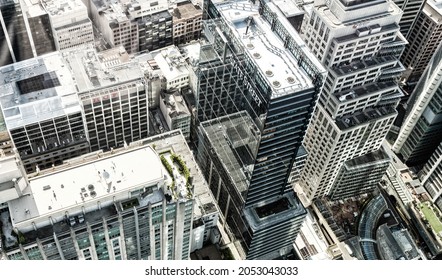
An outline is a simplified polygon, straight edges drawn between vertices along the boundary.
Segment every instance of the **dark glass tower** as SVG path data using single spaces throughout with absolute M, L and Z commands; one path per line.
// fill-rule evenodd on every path
M 11 63 L 28 59 L 33 57 L 31 42 L 29 35 L 26 29 L 25 20 L 21 6 L 18 0 L 0 0 L 0 21 L 1 25 L 0 32 L 0 44 L 1 48 L 0 61 L 0 66 L 6 65 Z
M 204 33 L 207 41 L 201 48 L 198 76 L 197 114 L 200 125 L 199 133 L 198 160 L 224 215 L 226 223 L 244 250 L 244 257 L 248 259 L 271 259 L 286 254 L 290 249 L 306 213 L 291 188 L 286 188 L 296 155 L 304 136 L 325 72 L 321 65 L 305 47 L 296 32 L 273 4 L 262 2 L 259 7 L 245 1 L 213 5 L 219 16 L 205 22 Z

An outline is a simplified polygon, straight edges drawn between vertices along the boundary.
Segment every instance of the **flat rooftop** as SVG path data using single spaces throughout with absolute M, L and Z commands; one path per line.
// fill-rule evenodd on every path
M 281 11 L 286 17 L 291 17 L 304 14 L 304 11 L 294 2 L 296 1 L 288 0 L 274 0 L 273 2 Z
M 75 12 L 75 11 L 82 10 L 86 9 L 86 7 L 81 0 L 44 0 L 46 1 L 41 1 L 41 3 L 45 8 L 51 16 L 64 16 L 67 14 L 71 14 Z M 31 1 L 33 0 L 29 0 L 27 1 Z
M 390 90 L 394 90 L 398 88 L 398 85 L 393 81 L 389 81 L 385 82 L 370 83 L 344 91 L 337 92 L 333 93 L 336 98 L 341 102 L 346 102 L 365 96 L 378 92 Z M 400 90 L 396 98 L 402 97 L 402 93 Z M 391 97 L 396 97 L 395 95 Z
M 192 18 L 198 15 L 202 16 L 202 12 L 201 7 L 193 5 L 190 1 L 180 4 L 177 5 L 177 8 L 174 9 L 172 14 L 174 18 L 174 20 Z
M 167 81 L 171 81 L 180 77 L 187 76 L 190 74 L 186 66 L 185 58 L 181 54 L 179 50 L 176 46 L 172 46 L 161 49 L 158 54 L 154 56 L 154 59 Z
M 228 24 L 233 36 L 242 46 L 248 57 L 253 60 L 262 76 L 270 86 L 272 90 L 272 97 L 275 97 L 313 87 L 313 84 L 310 78 L 298 64 L 297 60 L 288 51 L 284 46 L 284 42 L 271 30 L 271 26 L 261 17 L 256 6 L 252 6 L 246 1 L 230 3 L 220 4 L 218 8 L 222 16 Z M 291 32 L 290 34 L 297 44 L 301 45 L 305 45 L 294 29 L 283 16 L 280 20 L 284 27 Z M 280 13 L 279 9 L 271 3 L 269 3 L 276 12 Z M 318 68 L 322 67 L 318 61 Z
M 0 192 L 10 188 L 11 188 L 15 187 L 14 186 L 12 181 L 14 178 L 17 179 L 23 176 L 22 175 L 18 169 L 15 156 L 1 156 L 0 154 Z
M 293 192 L 289 193 L 286 193 L 281 197 L 276 198 L 271 201 L 266 201 L 262 202 L 255 207 L 249 207 L 244 209 L 244 213 L 248 222 L 250 226 L 253 230 L 257 230 L 270 227 L 275 224 L 277 224 L 285 220 L 294 219 L 301 216 L 305 216 L 307 212 L 301 204 Z M 281 205 L 274 210 L 274 206 L 279 204 Z
M 339 119 L 336 119 L 336 123 L 340 129 L 344 130 L 362 124 L 389 116 L 398 114 L 394 108 L 386 107 L 379 107 L 377 108 L 369 108 L 363 111 L 360 111 L 350 115 L 346 115 Z
M 361 165 L 368 164 L 384 162 L 389 162 L 390 158 L 383 149 L 382 146 L 380 149 L 370 153 L 354 158 L 346 162 L 345 164 L 350 167 L 360 167 Z
M 428 5 L 434 9 L 437 13 L 437 14 L 432 13 L 432 15 L 436 17 L 436 18 L 440 18 L 442 15 L 442 0 L 427 0 L 426 3 L 426 5 Z M 425 10 L 427 10 L 426 8 Z
M 64 63 L 70 70 L 76 81 L 76 86 L 79 93 L 92 91 L 98 89 L 120 84 L 131 81 L 140 80 L 145 76 L 137 60 L 129 60 L 127 53 L 123 48 L 118 47 L 113 50 L 109 50 L 102 53 L 98 53 L 93 49 L 83 49 L 73 50 L 64 54 Z
M 80 112 L 81 108 L 76 93 L 75 83 L 69 69 L 65 66 L 60 52 L 55 52 L 50 54 L 27 60 L 0 68 L 0 105 L 3 111 L 5 122 L 9 130 L 11 129 L 51 118 L 75 112 Z
M 130 189 L 143 186 L 154 185 L 163 180 L 164 168 L 156 152 L 151 147 L 143 147 L 86 163 L 67 169 L 45 175 L 35 177 L 30 179 L 30 188 L 26 193 L 30 194 L 10 202 L 10 211 L 13 224 L 17 225 L 21 222 L 41 216 L 50 216 L 57 213 L 67 211 L 73 207 L 95 204 L 99 201 L 112 201 L 114 196 L 120 195 L 129 198 Z
M 260 141 L 259 136 L 256 132 L 257 128 L 248 114 L 244 111 L 238 113 L 232 114 L 204 122 L 200 124 L 201 129 L 203 130 L 210 142 L 210 146 L 214 151 L 227 173 L 230 177 L 239 194 L 244 198 L 249 185 L 249 182 L 246 174 L 254 159 L 252 155 L 257 152 L 252 150 L 256 148 L 257 142 Z
M 349 7 L 355 6 L 357 5 L 366 4 L 370 3 L 371 4 L 370 2 L 375 3 L 379 3 L 386 2 L 386 0 L 339 0 L 344 6 Z

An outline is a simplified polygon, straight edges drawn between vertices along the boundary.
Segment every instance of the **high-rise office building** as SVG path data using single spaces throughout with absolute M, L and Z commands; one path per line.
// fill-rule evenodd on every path
M 1 48 L 0 59 L 0 66 L 1 66 L 35 57 L 35 51 L 32 46 L 33 43 L 29 33 L 29 25 L 25 16 L 26 14 L 19 0 L 2 0 L 0 3 L 0 21 L 1 25 L 0 32 L 0 44 Z
M 35 56 L 38 56 L 55 51 L 56 49 L 55 41 L 50 19 L 48 12 L 44 8 L 41 2 L 39 2 L 28 0 L 22 0 L 23 6 L 23 11 L 26 16 L 27 22 L 28 20 L 30 38 L 32 38 L 33 47 L 35 51 Z
M 199 131 L 198 156 L 199 163 L 224 216 L 224 225 L 231 230 L 233 237 L 241 246 L 242 257 L 248 259 L 272 259 L 288 253 L 293 247 L 294 240 L 306 213 L 291 189 L 286 188 L 298 150 L 300 146 L 326 71 L 305 45 L 299 36 L 277 7 L 271 2 L 261 1 L 258 7 L 247 1 L 208 4 L 214 18 L 205 22 L 204 33 L 207 41 L 201 47 L 198 72 L 197 116 L 200 127 Z
M 426 190 L 429 195 L 432 202 L 442 211 L 442 141 L 441 143 L 430 158 L 423 168 L 419 174 L 421 181 L 422 185 Z
M 13 260 L 23 259 L 66 260 L 74 259 L 117 260 L 151 259 L 156 260 L 185 260 L 190 258 L 191 240 L 197 240 L 193 235 L 193 222 L 201 219 L 206 228 L 201 231 L 208 235 L 216 228 L 217 212 L 212 199 L 206 197 L 207 192 L 200 192 L 201 188 L 207 190 L 207 186 L 180 131 L 173 131 L 166 134 L 146 139 L 123 148 L 104 153 L 100 152 L 81 156 L 51 170 L 29 178 L 29 185 L 20 196 L 10 196 L 8 202 L 8 211 L 10 219 L 4 233 L 8 238 L 4 248 L 7 258 Z M 18 175 L 13 160 L 6 166 L 9 173 L 5 183 L 14 191 L 11 180 L 15 179 L 16 189 L 26 183 Z M 0 176 L 0 187 L 5 176 Z M 180 166 L 181 170 L 171 166 Z
M 421 0 L 393 0 L 393 1 L 403 12 L 403 14 L 399 23 L 401 32 L 408 40 L 408 36 L 411 29 L 415 21 L 418 16 L 424 5 L 425 1 Z
M 61 54 L 56 52 L 47 55 L 2 67 L 0 73 L 0 106 L 4 116 L 4 120 L 14 145 L 22 160 L 27 172 L 33 172 L 39 169 L 47 168 L 62 163 L 63 160 L 74 157 L 89 151 L 89 146 L 86 135 L 85 127 L 83 123 L 82 112 L 74 81 L 69 69 L 65 67 Z
M 426 163 L 442 140 L 442 80 L 441 76 L 442 70 L 442 44 L 437 50 L 415 88 L 407 104 L 408 105 L 404 121 L 401 128 L 398 136 L 392 148 L 394 152 L 400 154 L 406 164 L 410 166 L 418 166 Z
M 144 75 L 137 61 L 129 58 L 128 54 L 123 47 L 119 47 L 98 53 L 93 49 L 78 50 L 65 53 L 64 60 L 66 67 L 72 71 L 72 75 L 75 79 L 75 84 L 84 114 L 85 125 L 87 130 L 87 136 L 92 151 L 101 149 L 106 150 L 116 147 L 121 147 L 131 142 L 147 137 L 148 133 L 148 118 L 147 97 L 144 80 Z
M 399 31 L 399 22 L 402 12 L 394 3 L 384 0 L 367 1 L 333 0 L 331 1 L 316 1 L 304 33 L 306 43 L 329 70 L 311 123 L 308 128 L 304 143 L 308 155 L 301 177 L 300 183 L 295 186 L 304 204 L 309 205 L 313 199 L 328 195 L 334 184 L 342 165 L 349 160 L 378 150 L 397 115 L 395 108 L 403 95 L 396 83 L 404 69 L 398 59 L 407 43 Z
M 354 158 L 344 162 L 337 176 L 334 184 L 330 191 L 329 196 L 331 200 L 337 200 L 349 198 L 368 193 L 376 189 L 380 181 L 386 172 L 390 162 L 390 158 L 382 149 Z
M 442 40 L 442 1 L 438 0 L 427 0 L 415 21 L 415 23 L 409 33 L 407 39 L 409 42 L 401 58 L 401 61 L 408 70 L 404 73 L 404 77 L 409 84 L 416 84 L 429 63 L 439 44 Z

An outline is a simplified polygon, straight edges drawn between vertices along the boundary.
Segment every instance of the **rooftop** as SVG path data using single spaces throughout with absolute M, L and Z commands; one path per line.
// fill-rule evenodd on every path
M 212 149 L 220 161 L 224 169 L 230 177 L 239 194 L 244 198 L 249 185 L 249 181 L 248 175 L 251 170 L 254 159 L 255 150 L 257 147 L 257 142 L 261 140 L 257 128 L 250 117 L 244 110 L 240 112 L 201 123 L 200 126 L 210 142 L 210 149 Z
M 170 46 L 172 47 L 163 48 L 158 54 L 153 57 L 158 66 L 161 70 L 163 75 L 167 81 L 171 81 L 180 77 L 188 76 L 189 72 L 186 66 L 185 58 L 181 54 L 179 50 L 176 46 Z
M 439 18 L 442 16 L 442 0 L 427 0 L 425 4 L 433 8 L 438 14 L 435 14 L 436 17 Z M 425 10 L 427 10 L 426 8 Z
M 71 14 L 76 11 L 86 9 L 86 7 L 81 0 L 46 0 L 44 1 L 39 1 L 44 7 L 49 14 L 49 15 L 54 16 L 64 16 L 67 14 Z M 30 1 L 34 1 L 32 0 L 27 0 Z
M 364 164 L 368 164 L 378 162 L 389 162 L 390 158 L 383 149 L 382 146 L 381 148 L 373 152 L 354 158 L 350 160 L 345 163 L 347 166 L 354 167 L 359 167 Z
M 25 1 L 21 2 L 25 4 L 27 8 L 27 12 L 30 17 L 35 17 L 40 16 L 46 14 L 46 12 L 38 1 L 32 0 L 23 0 Z
M 378 92 L 391 90 L 399 88 L 395 81 L 388 81 L 386 82 L 378 82 L 365 84 L 361 86 L 357 87 L 353 87 L 352 89 L 344 91 L 337 92 L 333 93 L 340 102 L 344 102 L 352 100 Z M 400 96 L 401 94 L 398 93 Z
M 366 4 L 370 3 L 371 4 L 370 2 L 375 3 L 379 3 L 386 2 L 386 0 L 339 0 L 344 6 L 349 7 L 355 6 L 357 5 Z
M 307 212 L 294 194 L 294 192 L 290 193 L 287 193 L 282 196 L 272 200 L 273 201 L 268 201 L 260 202 L 260 204 L 255 207 L 250 207 L 243 210 L 251 228 L 255 231 L 261 228 L 267 228 L 274 224 L 278 224 L 282 220 L 290 220 L 289 217 L 293 218 L 308 214 Z M 280 205 L 276 210 L 274 207 L 275 205 Z
M 200 7 L 194 5 L 189 1 L 190 2 L 186 2 L 178 4 L 176 8 L 174 9 L 172 14 L 174 18 L 174 20 L 179 19 L 183 19 L 192 18 L 198 16 L 202 16 L 202 11 Z
M 171 118 L 173 118 L 179 116 L 190 116 L 190 113 L 188 109 L 180 92 L 176 91 L 171 93 L 161 92 L 161 96 L 166 106 L 167 110 L 167 112 Z
M 222 16 L 228 24 L 230 31 L 237 41 L 241 44 L 244 51 L 250 59 L 252 59 L 257 66 L 258 70 L 270 86 L 272 90 L 272 96 L 277 97 L 286 93 L 290 93 L 313 87 L 313 83 L 307 73 L 298 65 L 298 61 L 289 53 L 280 37 L 271 30 L 271 26 L 261 17 L 256 6 L 249 5 L 249 2 L 243 1 L 239 2 L 220 4 L 218 8 Z M 281 14 L 280 24 L 284 26 L 296 44 L 302 47 L 304 43 L 294 29 Z M 282 13 L 272 3 L 267 3 L 275 13 Z M 309 51 L 302 49 L 309 56 Z M 318 61 L 318 69 L 322 67 Z M 317 61 L 313 57 L 312 61 Z
M 50 54 L 27 60 L 0 68 L 0 104 L 3 111 L 5 122 L 8 128 L 11 129 L 39 121 L 67 114 L 73 112 L 79 112 L 81 110 L 76 92 L 75 83 L 69 70 L 62 61 L 61 53 L 55 52 Z
M 281 11 L 286 17 L 291 17 L 304 14 L 304 11 L 294 2 L 296 1 L 286 0 L 274 0 L 273 2 Z
M 30 179 L 30 186 L 25 195 L 18 199 L 10 202 L 10 211 L 13 224 L 19 226 L 21 222 L 41 216 L 55 216 L 60 212 L 68 211 L 73 207 L 97 205 L 98 200 L 102 203 L 113 200 L 117 196 L 129 198 L 131 189 L 148 185 L 154 185 L 163 180 L 164 170 L 157 154 L 152 148 L 147 146 L 135 149 L 101 158 L 65 169 L 44 175 L 34 177 Z
M 350 115 L 346 115 L 341 118 L 336 119 L 336 123 L 340 129 L 344 130 L 349 128 L 382 118 L 393 115 L 397 114 L 397 112 L 394 108 L 386 107 L 381 107 L 377 108 L 369 108 L 363 111 L 360 111 Z
M 122 46 L 102 52 L 96 52 L 95 49 L 78 49 L 67 52 L 64 53 L 64 63 L 72 72 L 71 76 L 75 77 L 76 87 L 79 93 L 92 91 L 98 89 L 124 83 L 131 81 L 142 80 L 144 76 L 139 63 L 135 60 L 129 60 L 129 56 Z
M 321 231 L 321 229 L 317 222 L 314 219 L 313 215 L 308 210 L 306 218 L 294 243 L 296 249 L 302 260 L 311 259 L 315 259 L 319 258 L 323 256 L 327 258 L 326 254 L 327 246 L 327 242 L 324 236 Z

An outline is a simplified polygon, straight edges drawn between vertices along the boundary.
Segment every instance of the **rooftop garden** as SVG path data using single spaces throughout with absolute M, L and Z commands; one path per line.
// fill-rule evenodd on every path
M 426 218 L 423 220 L 428 222 L 428 223 L 435 232 L 437 234 L 438 234 L 442 233 L 442 224 L 441 219 L 442 221 L 442 216 L 439 210 L 432 206 L 431 206 L 429 202 L 420 204 L 420 210 L 424 217 Z
M 187 194 L 187 198 L 192 198 L 192 177 L 190 176 L 190 172 L 184 161 L 181 156 L 177 155 L 170 151 L 160 154 L 160 159 L 163 165 L 167 171 L 170 178 L 171 178 L 172 182 L 168 187 L 168 190 L 172 192 L 174 199 L 178 198 L 178 192 L 181 190 L 177 190 L 176 184 L 176 180 L 180 178 L 180 175 L 184 180 Z

